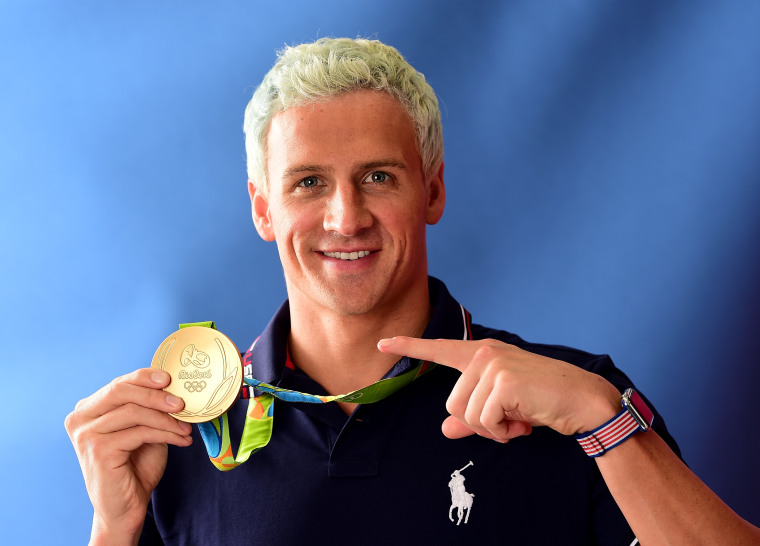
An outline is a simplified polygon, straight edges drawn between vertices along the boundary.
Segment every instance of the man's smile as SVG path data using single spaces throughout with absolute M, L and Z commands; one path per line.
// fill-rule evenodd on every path
M 350 261 L 359 259 L 369 255 L 373 251 L 365 250 L 360 251 L 346 252 L 322 252 L 323 255 L 327 257 Z

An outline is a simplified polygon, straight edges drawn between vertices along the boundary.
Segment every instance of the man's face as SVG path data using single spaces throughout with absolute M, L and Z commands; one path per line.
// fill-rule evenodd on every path
M 445 197 L 441 169 L 426 181 L 423 175 L 411 119 L 397 100 L 385 93 L 374 91 L 355 91 L 321 102 L 290 108 L 273 116 L 267 138 L 268 196 L 249 183 L 255 224 L 261 236 L 277 243 L 291 300 L 313 312 L 328 310 L 343 315 L 361 314 L 385 308 L 390 309 L 403 298 L 406 290 L 427 282 L 426 225 L 437 222 L 442 214 Z

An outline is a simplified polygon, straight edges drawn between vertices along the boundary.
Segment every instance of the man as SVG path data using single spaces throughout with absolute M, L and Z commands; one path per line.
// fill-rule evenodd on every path
M 66 424 L 81 464 L 94 508 L 92 543 L 134 543 L 142 532 L 142 543 L 197 544 L 277 543 L 440 543 L 621 544 L 679 542 L 692 544 L 760 540 L 757 530 L 739 518 L 682 464 L 661 419 L 655 414 L 652 430 L 635 434 L 638 423 L 610 443 L 600 430 L 581 444 L 599 458 L 589 458 L 573 436 L 593 431 L 613 418 L 634 419 L 621 408 L 621 392 L 633 385 L 607 358 L 562 347 L 530 344 L 512 334 L 472 324 L 468 313 L 427 270 L 426 227 L 440 220 L 445 204 L 440 116 L 433 89 L 394 49 L 374 41 L 339 39 L 285 49 L 247 107 L 245 125 L 253 222 L 262 239 L 277 242 L 289 297 L 247 355 L 252 377 L 289 389 L 317 394 L 347 393 L 416 368 L 420 359 L 441 365 L 379 402 L 357 406 L 349 401 L 328 404 L 276 403 L 272 442 L 235 471 L 223 473 L 212 467 L 190 427 L 167 414 L 181 409 L 183 402 L 161 390 L 170 380 L 162 371 L 142 369 L 118 379 L 77 405 Z M 240 431 L 246 406 L 237 404 L 228 412 L 231 430 Z M 645 401 L 632 394 L 634 406 L 646 414 Z

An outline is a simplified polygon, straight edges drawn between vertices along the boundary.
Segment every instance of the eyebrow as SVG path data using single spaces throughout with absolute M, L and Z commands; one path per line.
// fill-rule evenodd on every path
M 296 165 L 292 167 L 287 168 L 283 173 L 283 177 L 288 177 L 293 175 L 300 174 L 308 172 L 329 172 L 333 170 L 325 166 L 313 164 L 305 164 L 303 165 Z
M 409 170 L 406 164 L 397 160 L 393 158 L 388 158 L 386 159 L 381 159 L 364 163 L 357 166 L 359 170 L 363 170 L 384 167 L 392 167 L 397 168 L 403 170 Z
M 359 164 L 354 166 L 354 170 L 363 170 L 387 167 L 393 167 L 402 170 L 409 170 L 406 164 L 394 158 L 384 158 Z M 312 164 L 302 164 L 300 165 L 295 165 L 286 169 L 283 174 L 284 177 L 289 177 L 295 175 L 306 173 L 318 173 L 331 172 L 335 169 L 324 165 Z

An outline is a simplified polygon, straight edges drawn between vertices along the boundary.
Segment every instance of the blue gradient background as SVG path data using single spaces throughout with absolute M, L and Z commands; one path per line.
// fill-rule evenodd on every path
M 178 322 L 213 319 L 242 347 L 256 336 L 286 294 L 275 247 L 259 240 L 251 224 L 245 184 L 242 114 L 249 97 L 283 45 L 333 35 L 374 36 L 398 47 L 437 89 L 444 114 L 448 203 L 442 222 L 429 230 L 431 273 L 443 279 L 479 322 L 512 330 L 533 341 L 567 344 L 611 355 L 661 410 L 692 468 L 743 517 L 760 524 L 757 405 L 758 367 L 755 327 L 760 321 L 760 213 L 760 2 L 699 2 L 515 1 L 495 3 L 299 1 L 265 6 L 263 2 L 68 2 L 7 0 L 0 2 L 0 178 L 4 206 L 0 217 L 2 342 L 0 395 L 7 415 L 0 461 L 0 523 L 5 544 L 23 543 L 54 533 L 56 544 L 82 544 L 89 534 L 91 507 L 62 421 L 74 404 L 116 376 L 148 364 L 156 346 Z

